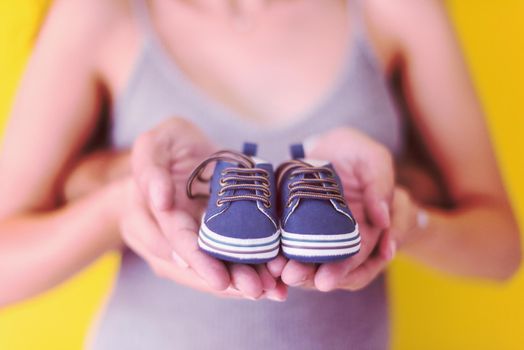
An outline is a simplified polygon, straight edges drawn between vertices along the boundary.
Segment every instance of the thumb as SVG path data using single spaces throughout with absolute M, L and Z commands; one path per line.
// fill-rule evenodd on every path
M 167 170 L 160 168 L 151 168 L 143 180 L 146 183 L 141 188 L 146 188 L 147 192 L 146 197 L 147 195 L 148 202 L 153 210 L 163 211 L 167 211 L 172 209 L 174 205 L 175 187 L 171 175 Z
M 390 210 L 390 205 L 394 184 L 394 175 L 392 167 L 384 167 L 379 171 L 369 166 L 366 162 L 360 161 L 355 169 L 355 173 L 363 189 L 363 201 L 366 215 L 372 225 L 380 229 L 386 229 L 391 225 Z

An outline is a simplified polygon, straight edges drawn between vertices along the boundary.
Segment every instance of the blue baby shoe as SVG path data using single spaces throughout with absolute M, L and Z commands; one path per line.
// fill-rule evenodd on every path
M 311 160 L 305 159 L 304 150 L 301 144 L 291 146 L 292 160 L 283 163 L 277 170 L 277 185 L 280 195 L 281 244 L 284 255 L 289 258 L 303 262 L 320 263 L 335 261 L 349 257 L 359 252 L 361 244 L 358 226 L 345 200 L 341 182 L 332 164 L 326 161 Z
M 210 180 L 210 192 L 207 209 L 202 219 L 200 228 L 198 241 L 200 248 L 211 255 L 223 260 L 240 263 L 264 263 L 276 257 L 280 247 L 280 233 L 278 222 L 276 204 L 276 193 L 274 172 L 271 164 L 255 157 L 257 148 L 256 144 L 245 143 L 243 153 L 232 151 L 221 151 L 212 155 L 201 163 L 193 172 L 188 181 L 187 187 L 188 197 L 194 198 L 191 188 L 195 179 L 203 180 L 202 175 L 206 167 L 211 163 L 216 162 L 215 169 Z

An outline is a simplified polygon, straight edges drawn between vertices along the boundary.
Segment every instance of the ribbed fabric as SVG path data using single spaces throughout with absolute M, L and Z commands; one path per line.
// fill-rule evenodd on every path
M 92 345 L 94 349 L 249 349 L 254 350 L 307 349 L 386 349 L 388 345 L 388 312 L 384 275 L 362 291 L 323 293 L 292 288 L 286 303 L 221 299 L 155 277 L 145 262 L 131 251 L 125 251 L 113 293 L 100 318 Z M 402 124 L 391 93 L 372 52 L 354 0 L 349 3 L 354 26 L 344 68 L 330 92 L 319 105 L 294 124 L 284 128 L 264 129 L 242 118 L 208 97 L 194 86 L 170 58 L 153 30 L 144 0 L 135 0 L 136 13 L 144 35 L 143 45 L 124 93 L 115 100 L 111 140 L 115 148 L 129 148 L 137 136 L 174 115 L 186 117 L 201 127 L 213 141 L 226 148 L 240 150 L 244 140 L 258 143 L 260 157 L 271 161 L 276 165 L 289 158 L 289 145 L 301 141 L 314 134 L 341 126 L 349 126 L 359 129 L 385 145 L 396 155 L 402 150 Z

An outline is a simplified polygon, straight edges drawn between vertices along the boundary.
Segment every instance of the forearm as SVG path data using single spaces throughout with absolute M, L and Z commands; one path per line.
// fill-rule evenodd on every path
M 45 290 L 63 281 L 107 251 L 116 248 L 121 244 L 118 232 L 118 218 L 123 199 L 124 182 L 120 181 L 107 186 L 85 197 L 54 211 L 19 215 L 0 221 L 0 306 L 5 304 L 28 297 Z
M 505 204 L 499 205 L 493 202 L 468 204 L 449 212 L 435 208 L 426 208 L 428 215 L 427 227 L 415 229 L 410 238 L 402 248 L 407 254 L 430 266 L 453 274 L 501 280 L 509 278 L 516 270 L 520 262 L 520 241 L 518 228 L 509 206 Z

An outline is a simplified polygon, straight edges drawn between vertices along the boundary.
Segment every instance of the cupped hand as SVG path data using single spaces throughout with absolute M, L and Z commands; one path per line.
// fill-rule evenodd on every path
M 145 259 L 159 276 L 172 279 L 198 289 L 209 291 L 222 295 L 254 298 L 267 297 L 277 300 L 284 300 L 288 291 L 282 283 L 276 280 L 265 265 L 257 265 L 227 264 L 199 250 L 197 234 L 201 217 L 205 208 L 205 201 L 187 198 L 185 189 L 187 180 L 192 170 L 206 157 L 214 152 L 215 148 L 197 127 L 184 119 L 173 118 L 140 136 L 133 147 L 131 157 L 133 180 L 129 184 L 128 210 L 122 221 L 122 229 L 124 240 L 137 253 Z M 207 192 L 205 187 L 199 191 Z
M 281 270 L 281 278 L 287 285 L 311 287 L 323 291 L 328 291 L 338 288 L 346 288 L 353 289 L 360 288 L 371 282 L 382 269 L 394 256 L 396 248 L 387 231 L 391 223 L 390 208 L 395 183 L 393 159 L 390 153 L 384 146 L 358 131 L 350 128 L 337 128 L 319 136 L 310 150 L 306 149 L 306 158 L 329 160 L 334 166 L 341 179 L 346 199 L 358 223 L 361 236 L 361 249 L 359 253 L 341 261 L 319 265 L 302 263 L 290 260 Z
M 369 284 L 377 275 L 383 271 L 389 261 L 394 257 L 395 251 L 415 240 L 419 231 L 419 215 L 420 213 L 418 205 L 414 202 L 406 189 L 396 186 L 394 190 L 393 199 L 391 205 L 391 225 L 384 233 L 380 239 L 379 247 L 372 257 L 368 258 L 365 262 L 347 274 L 341 284 L 345 289 L 352 290 L 357 290 L 362 288 Z

